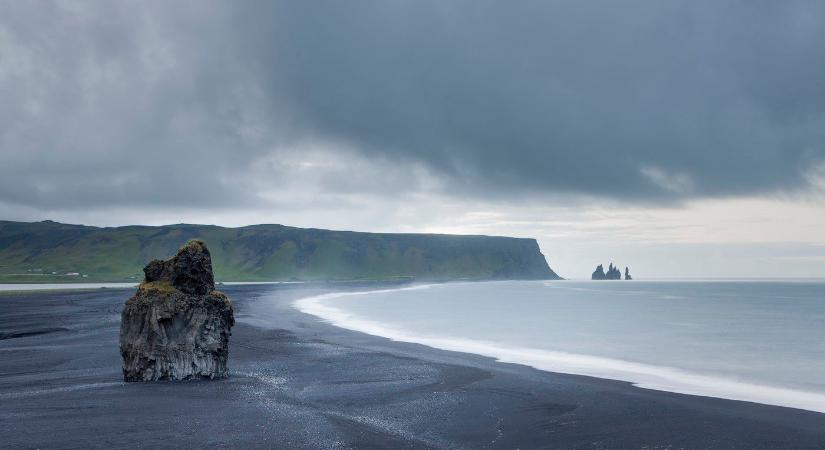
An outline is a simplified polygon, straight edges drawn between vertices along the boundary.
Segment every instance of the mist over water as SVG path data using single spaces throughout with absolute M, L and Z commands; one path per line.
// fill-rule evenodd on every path
M 673 282 L 508 281 L 498 282 L 426 285 L 361 293 L 328 294 L 296 301 L 296 307 L 336 325 L 401 341 L 415 342 L 438 348 L 482 354 L 505 361 L 530 365 L 539 369 L 628 381 L 646 388 L 756 402 L 825 412 L 825 282 L 805 281 L 703 281 Z

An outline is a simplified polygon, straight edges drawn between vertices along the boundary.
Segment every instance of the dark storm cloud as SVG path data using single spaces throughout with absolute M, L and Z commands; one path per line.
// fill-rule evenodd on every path
M 292 107 L 316 131 L 352 141 L 366 151 L 424 160 L 446 173 L 472 183 L 636 197 L 667 195 L 712 195 L 761 191 L 800 184 L 802 173 L 825 155 L 825 61 L 820 56 L 825 40 L 822 3 L 716 2 L 436 2 L 423 5 L 418 2 L 335 3 L 319 9 L 317 3 L 295 2 L 273 12 L 272 33 L 266 37 L 274 49 L 271 64 L 278 90 L 289 94 Z
M 825 159 L 825 4 L 818 2 L 459 2 L 421 1 L 174 3 L 5 3 L 0 12 L 0 145 L 4 164 L 0 170 L 0 200 L 28 205 L 83 204 L 231 203 L 254 200 L 255 192 L 247 192 L 249 168 L 266 155 L 302 151 L 301 142 L 311 141 L 349 148 L 389 165 L 424 164 L 456 192 L 516 196 L 522 193 L 577 193 L 641 201 L 760 193 L 805 187 L 806 175 Z M 264 176 L 253 185 L 280 186 Z

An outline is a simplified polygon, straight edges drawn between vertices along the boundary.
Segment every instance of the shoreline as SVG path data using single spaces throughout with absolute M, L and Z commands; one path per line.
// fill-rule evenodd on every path
M 434 284 L 420 284 L 406 287 L 355 292 L 335 292 L 297 299 L 292 305 L 303 313 L 311 315 L 337 327 L 399 342 L 418 344 L 445 351 L 474 354 L 505 363 L 519 364 L 550 373 L 585 376 L 612 381 L 626 382 L 637 388 L 680 394 L 754 403 L 825 413 L 825 394 L 687 371 L 676 367 L 662 366 L 590 355 L 523 347 L 508 347 L 496 343 L 471 339 L 422 335 L 399 329 L 368 319 L 362 318 L 327 303 L 337 298 L 365 295 L 403 290 L 430 289 Z
M 230 379 L 211 382 L 123 383 L 117 342 L 120 308 L 131 292 L 122 290 L 42 292 L 0 297 L 0 332 L 36 332 L 0 342 L 0 433 L 9 447 L 133 448 L 137 444 L 150 447 L 337 448 L 343 447 L 490 448 L 638 448 L 642 447 L 709 448 L 825 448 L 825 414 L 764 405 L 640 389 L 623 382 L 547 372 L 478 355 L 439 350 L 416 344 L 397 342 L 336 327 L 291 307 L 298 298 L 332 292 L 341 286 L 246 286 L 223 286 L 235 305 L 237 322 L 230 343 Z

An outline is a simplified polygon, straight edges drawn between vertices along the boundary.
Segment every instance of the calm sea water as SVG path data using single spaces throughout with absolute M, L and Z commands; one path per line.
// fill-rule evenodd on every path
M 111 288 L 125 288 L 137 286 L 138 282 L 131 282 L 129 283 L 58 283 L 6 284 L 0 284 L 0 291 L 22 291 L 45 290 L 59 290 L 82 289 Z
M 797 281 L 697 281 L 685 282 L 615 281 L 600 282 L 582 281 L 516 281 L 430 285 L 360 293 L 329 294 L 296 301 L 297 308 L 343 327 L 402 341 L 416 342 L 443 349 L 481 354 L 546 370 L 629 381 L 646 388 L 780 405 L 825 412 L 825 282 Z
M 138 282 L 129 282 L 125 283 L 46 283 L 16 284 L 0 284 L 0 291 L 28 291 L 51 290 L 95 289 L 100 288 L 129 288 L 138 286 Z M 254 285 L 287 284 L 298 284 L 302 282 L 220 282 L 219 285 Z

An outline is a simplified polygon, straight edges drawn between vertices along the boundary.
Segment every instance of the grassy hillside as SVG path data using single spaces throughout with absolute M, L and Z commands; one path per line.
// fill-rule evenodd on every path
M 196 238 L 204 240 L 212 253 L 216 279 L 226 281 L 319 280 L 389 279 L 409 276 L 421 280 L 481 279 L 554 279 L 559 277 L 549 268 L 535 240 L 504 237 L 367 233 L 296 228 L 279 225 L 259 225 L 237 228 L 228 228 L 204 225 L 134 226 L 103 228 L 64 224 L 48 221 L 33 223 L 0 221 L 0 282 L 128 281 L 142 278 L 142 268 L 150 259 L 170 257 L 187 239 Z

